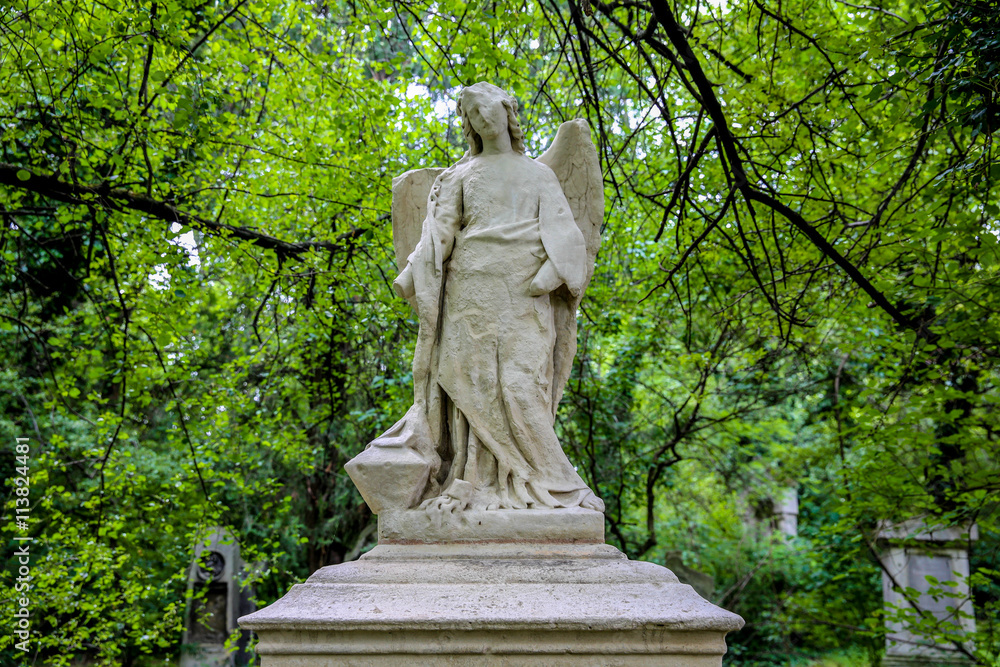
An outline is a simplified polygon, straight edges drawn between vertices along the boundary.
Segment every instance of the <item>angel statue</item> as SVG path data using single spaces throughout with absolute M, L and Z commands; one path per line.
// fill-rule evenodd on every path
M 550 149 L 537 159 L 526 157 L 515 98 L 488 82 L 463 88 L 457 108 L 469 148 L 461 160 L 447 169 L 410 171 L 393 181 L 393 234 L 400 273 L 393 288 L 417 310 L 419 330 L 413 361 L 414 403 L 405 416 L 346 466 L 373 511 L 421 507 L 429 511 L 565 508 L 605 509 L 603 501 L 587 486 L 563 452 L 554 429 L 555 416 L 576 350 L 576 311 L 593 271 L 603 213 L 603 183 L 587 121 L 577 120 L 562 124 Z

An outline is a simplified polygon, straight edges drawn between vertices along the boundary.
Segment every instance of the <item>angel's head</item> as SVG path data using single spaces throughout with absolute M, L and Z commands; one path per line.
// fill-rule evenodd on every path
M 483 136 L 487 136 L 505 131 L 509 134 L 511 147 L 517 153 L 525 153 L 523 138 L 517 115 L 518 105 L 516 99 L 498 87 L 488 83 L 480 82 L 462 89 L 457 106 L 457 112 L 462 118 L 463 133 L 470 147 L 470 154 L 474 156 L 483 151 Z

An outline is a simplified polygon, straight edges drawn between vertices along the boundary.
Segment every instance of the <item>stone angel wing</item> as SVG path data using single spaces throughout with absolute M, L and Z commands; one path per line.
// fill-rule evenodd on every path
M 588 257 L 585 287 L 593 273 L 595 259 L 601 242 L 600 233 L 604 211 L 603 179 L 596 149 L 591 139 L 590 125 L 583 119 L 577 119 L 561 124 L 551 146 L 537 160 L 552 169 L 559 181 L 572 210 L 575 220 L 585 239 Z
M 406 266 L 408 258 L 420 240 L 423 222 L 427 211 L 428 197 L 434 182 L 445 168 L 425 168 L 408 171 L 394 178 L 392 184 L 392 200 L 391 213 L 393 229 L 393 242 L 398 271 L 402 271 Z M 407 300 L 416 312 L 417 309 L 415 299 L 411 298 Z
M 584 292 L 594 272 L 595 261 L 601 240 L 600 234 L 604 212 L 603 179 L 596 149 L 592 141 L 590 126 L 585 119 L 577 119 L 561 124 L 551 146 L 537 160 L 551 168 L 559 180 L 576 222 L 584 237 L 587 251 L 587 263 L 583 288 L 575 298 L 563 287 L 552 294 L 557 335 L 554 353 L 553 414 L 557 408 L 570 373 L 576 350 L 576 312 Z
M 596 149 L 592 141 L 590 127 L 586 120 L 578 119 L 561 124 L 551 146 L 537 160 L 550 168 L 557 177 L 573 213 L 575 222 L 583 234 L 587 251 L 584 290 L 593 274 L 595 261 L 601 240 L 600 234 L 604 211 L 603 181 Z M 427 210 L 428 196 L 435 180 L 445 170 L 441 168 L 425 168 L 408 171 L 393 179 L 392 203 L 393 242 L 398 269 L 402 271 L 421 236 L 422 226 Z M 582 296 L 574 297 L 562 287 L 553 294 L 557 339 L 554 353 L 553 410 L 557 407 L 569 376 L 576 350 L 576 312 Z M 408 303 L 417 311 L 416 301 L 411 298 Z
M 583 233 L 588 253 L 587 282 L 592 276 L 595 258 L 600 244 L 600 229 L 602 224 L 604 207 L 603 184 L 597 153 L 591 139 L 589 124 L 582 118 L 561 124 L 550 148 L 536 160 L 552 169 L 559 181 L 573 212 L 575 221 Z M 426 168 L 408 171 L 394 178 L 392 186 L 392 206 L 393 242 L 398 271 L 402 271 L 421 236 L 422 224 L 427 211 L 428 196 L 435 180 L 446 169 L 442 168 Z

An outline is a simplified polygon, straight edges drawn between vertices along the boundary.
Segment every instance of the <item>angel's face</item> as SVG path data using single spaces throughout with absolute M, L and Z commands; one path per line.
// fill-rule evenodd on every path
M 478 91 L 468 91 L 462 97 L 462 108 L 476 133 L 485 139 L 491 139 L 500 136 L 508 131 L 507 111 L 501 100 L 495 96 L 483 94 Z

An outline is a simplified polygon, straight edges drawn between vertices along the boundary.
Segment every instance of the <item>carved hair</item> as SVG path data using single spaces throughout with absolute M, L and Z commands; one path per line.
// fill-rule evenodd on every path
M 498 87 L 485 82 L 479 82 L 462 90 L 462 95 L 467 90 L 484 93 L 492 97 L 499 97 L 507 112 L 507 126 L 512 148 L 515 152 L 524 154 L 525 150 L 522 131 L 520 127 L 518 116 L 518 104 L 516 99 Z M 460 94 L 457 106 L 457 113 L 462 119 L 462 128 L 463 134 L 470 148 L 469 155 L 474 156 L 482 152 L 483 145 L 481 137 L 474 129 L 467 115 L 462 108 Z

